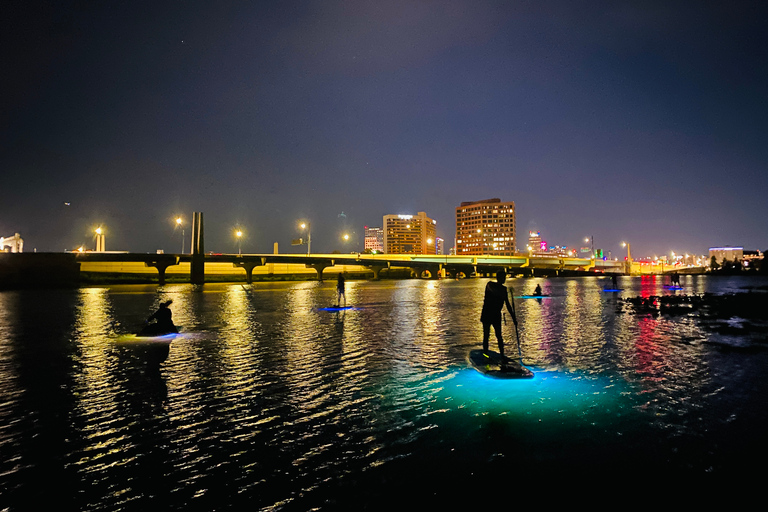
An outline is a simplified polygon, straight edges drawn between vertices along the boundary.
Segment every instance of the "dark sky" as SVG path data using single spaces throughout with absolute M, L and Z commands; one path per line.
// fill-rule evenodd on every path
M 234 226 L 243 227 L 243 252 L 271 252 L 276 241 L 284 253 L 304 250 L 290 245 L 300 219 L 312 221 L 312 252 L 361 249 L 363 225 L 381 226 L 383 214 L 425 212 L 438 221 L 438 235 L 454 244 L 454 210 L 461 202 L 496 197 L 517 203 L 518 249 L 526 246 L 528 230 L 539 230 L 550 244 L 581 246 L 585 237 L 593 235 L 596 246 L 623 257 L 622 240 L 631 242 L 633 256 L 705 251 L 713 245 L 742 245 L 748 249 L 768 250 L 768 8 L 764 2 L 481 1 L 220 1 L 32 2 L 12 0 L 3 6 L 0 121 L 0 237 L 21 232 L 27 251 L 58 251 L 92 243 L 93 228 L 105 225 L 108 250 L 176 252 L 182 243 L 172 219 L 182 213 L 188 225 L 193 211 L 205 212 L 206 250 L 234 252 Z M 354 233 L 357 241 L 343 245 L 341 233 Z

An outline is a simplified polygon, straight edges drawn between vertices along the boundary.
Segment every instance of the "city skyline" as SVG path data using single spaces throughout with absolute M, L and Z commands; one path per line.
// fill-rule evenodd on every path
M 175 219 L 182 216 L 188 227 L 193 211 L 205 212 L 206 248 L 224 252 L 271 252 L 275 241 L 283 252 L 302 252 L 289 243 L 300 236 L 299 221 L 312 223 L 313 252 L 353 249 L 337 242 L 343 231 L 354 231 L 361 248 L 363 225 L 378 225 L 384 215 L 428 213 L 448 247 L 454 246 L 454 210 L 460 203 L 498 196 L 516 203 L 518 235 L 540 230 L 550 243 L 579 247 L 585 237 L 594 238 L 594 246 L 621 258 L 625 240 L 637 256 L 684 251 L 706 254 L 708 247 L 732 245 L 759 250 L 768 249 L 765 226 L 768 156 L 764 141 L 767 130 L 766 6 L 747 3 L 707 4 L 556 2 L 537 4 L 458 0 L 437 3 L 305 2 L 296 6 L 191 2 L 158 5 L 18 4 L 9 9 L 2 37 L 5 49 L 0 159 L 0 237 L 21 233 L 25 251 L 59 251 L 94 242 L 93 230 L 104 225 L 108 250 L 177 252 L 182 240 Z

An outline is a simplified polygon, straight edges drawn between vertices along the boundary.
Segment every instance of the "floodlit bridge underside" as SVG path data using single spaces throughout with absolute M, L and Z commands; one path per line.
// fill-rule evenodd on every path
M 399 255 L 354 253 L 350 254 L 317 254 L 311 255 L 289 254 L 205 254 L 204 263 L 228 263 L 244 269 L 247 281 L 251 282 L 254 268 L 271 264 L 298 264 L 315 270 L 319 280 L 323 280 L 323 270 L 340 265 L 350 265 L 369 269 L 378 280 L 380 270 L 396 268 L 410 268 L 417 277 L 437 278 L 442 275 L 453 277 L 495 273 L 499 269 L 511 274 L 525 273 L 534 275 L 538 272 L 550 274 L 566 271 L 588 271 L 595 269 L 607 272 L 622 272 L 621 268 L 612 266 L 612 262 L 580 258 L 550 257 L 504 256 Z M 162 283 L 166 271 L 169 266 L 192 261 L 193 256 L 189 254 L 92 253 L 78 253 L 77 260 L 84 262 L 143 262 L 148 267 L 156 267 Z

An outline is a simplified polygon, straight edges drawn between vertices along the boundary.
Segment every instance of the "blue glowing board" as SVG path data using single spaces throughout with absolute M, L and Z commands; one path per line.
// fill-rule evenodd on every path
M 547 299 L 552 297 L 548 295 L 522 295 L 514 298 L 523 299 Z
M 664 289 L 673 290 L 682 290 L 683 288 L 684 287 L 674 286 L 665 286 L 667 285 L 663 286 Z
M 341 311 L 353 310 L 358 309 L 353 306 L 349 306 L 339 307 L 333 306 L 331 307 L 319 308 L 316 310 L 321 311 L 328 311 L 332 312 Z
M 169 334 L 154 336 L 142 336 L 135 334 L 128 334 L 120 336 L 117 341 L 127 343 L 170 343 L 181 335 L 178 333 L 169 333 Z
M 534 373 L 516 361 L 507 357 L 503 358 L 504 365 L 502 365 L 502 357 L 499 353 L 492 351 L 485 352 L 480 349 L 470 350 L 468 358 L 469 363 L 479 372 L 490 377 L 501 379 L 524 379 L 533 377 Z
M 607 288 L 602 290 L 605 292 L 619 292 L 624 290 L 622 289 Z

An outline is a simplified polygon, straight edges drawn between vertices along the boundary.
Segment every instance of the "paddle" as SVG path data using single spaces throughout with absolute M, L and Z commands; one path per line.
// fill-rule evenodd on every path
M 517 322 L 517 318 L 515 306 L 514 295 L 512 292 L 511 287 L 509 291 L 510 295 L 510 300 L 514 317 L 514 323 L 517 342 L 519 357 L 521 366 L 523 366 L 521 348 L 519 335 Z

